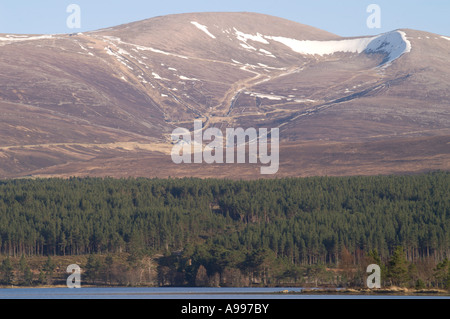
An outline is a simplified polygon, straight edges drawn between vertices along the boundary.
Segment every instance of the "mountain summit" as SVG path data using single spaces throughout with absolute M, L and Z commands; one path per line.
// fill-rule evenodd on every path
M 449 114 L 450 70 L 449 66 L 450 38 L 421 31 L 402 29 L 371 37 L 343 38 L 328 32 L 287 20 L 255 13 L 194 13 L 159 17 L 96 31 L 66 35 L 24 35 L 0 34 L 0 122 L 0 175 L 3 179 L 30 176 L 138 176 L 155 177 L 178 176 L 260 178 L 258 167 L 246 164 L 176 165 L 170 159 L 171 144 L 170 133 L 177 127 L 192 129 L 195 119 L 202 119 L 204 127 L 229 128 L 280 128 L 280 176 L 338 175 L 408 173 L 450 168 L 450 118 Z

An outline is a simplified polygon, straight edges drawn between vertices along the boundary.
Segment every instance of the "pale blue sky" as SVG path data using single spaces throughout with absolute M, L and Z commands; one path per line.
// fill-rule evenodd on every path
M 339 1 L 331 0 L 259 0 L 255 1 L 237 0 L 218 1 L 204 0 L 124 0 L 0 0 L 0 33 L 33 33 L 38 34 L 84 32 L 163 15 L 190 12 L 218 12 L 222 11 L 233 12 L 242 11 L 264 13 L 284 18 L 320 28 L 342 36 L 353 36 L 377 34 L 401 28 L 410 28 L 450 36 L 450 0 L 343 0 Z M 67 17 L 71 15 L 65 11 L 69 4 L 78 4 L 81 9 L 81 29 L 69 29 L 66 24 Z M 366 21 L 370 14 L 365 11 L 369 4 L 378 4 L 381 8 L 381 29 L 371 29 L 367 27 Z

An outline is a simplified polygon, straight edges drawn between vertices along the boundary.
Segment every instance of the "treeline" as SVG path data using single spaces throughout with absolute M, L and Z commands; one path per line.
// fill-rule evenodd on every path
M 81 268 L 81 286 L 88 286 L 158 286 L 157 263 L 147 256 L 143 256 L 138 259 L 131 255 L 126 253 L 121 254 L 107 255 L 61 256 L 40 256 L 26 257 L 23 255 L 20 257 L 4 256 L 0 263 L 0 285 L 8 287 L 14 286 L 31 287 L 54 286 L 66 286 L 68 277 L 73 273 L 67 270 L 67 266 L 75 264 Z
M 355 257 L 344 246 L 341 250 L 342 257 L 338 265 L 328 265 L 320 263 L 309 265 L 294 265 L 288 260 L 276 257 L 273 252 L 264 249 L 248 252 L 226 250 L 221 246 L 207 245 L 197 246 L 194 251 L 187 250 L 182 254 L 174 254 L 161 258 L 158 263 L 158 284 L 172 286 L 233 287 L 264 286 L 273 286 L 286 287 L 290 286 L 311 287 L 344 287 L 367 288 L 368 266 L 374 264 L 380 266 L 381 284 L 382 288 L 393 287 L 399 287 L 414 288 L 419 290 L 433 288 L 450 290 L 450 263 L 447 258 L 437 263 L 428 258 L 414 263 L 407 260 L 404 248 L 400 246 L 396 248 L 388 259 L 383 261 L 376 250 L 367 252 L 359 263 L 355 263 Z
M 148 256 L 142 252 L 133 254 L 125 253 L 110 255 L 93 254 L 81 256 L 50 256 L 16 257 L 4 256 L 0 263 L 0 285 L 9 286 L 65 286 L 69 275 L 67 267 L 75 262 L 81 269 L 81 286 L 121 286 L 144 287 L 167 286 L 231 287 L 271 286 L 286 287 L 332 287 L 367 288 L 368 265 L 376 264 L 380 266 L 381 288 L 398 287 L 414 288 L 419 291 L 431 293 L 443 292 L 443 289 L 450 290 L 450 261 L 446 258 L 437 264 L 428 258 L 416 263 L 407 261 L 404 249 L 398 246 L 388 260 L 383 261 L 376 251 L 368 252 L 360 264 L 355 264 L 355 259 L 344 246 L 340 263 L 334 266 L 321 264 L 309 265 L 294 265 L 285 259 L 276 258 L 273 252 L 265 250 L 249 251 L 232 251 L 211 244 L 188 247 L 183 251 L 165 255 Z
M 169 254 L 191 249 L 192 253 L 212 244 L 229 252 L 241 252 L 247 257 L 258 251 L 268 251 L 276 258 L 293 265 L 339 264 L 344 246 L 359 264 L 368 253 L 376 250 L 382 259 L 388 260 L 398 246 L 404 247 L 406 259 L 410 262 L 432 257 L 438 263 L 450 254 L 450 195 L 450 172 L 438 172 L 416 176 L 336 177 L 292 178 L 271 180 L 244 181 L 185 179 L 139 179 L 87 178 L 20 180 L 0 181 L 0 254 L 14 256 L 40 256 L 129 253 Z

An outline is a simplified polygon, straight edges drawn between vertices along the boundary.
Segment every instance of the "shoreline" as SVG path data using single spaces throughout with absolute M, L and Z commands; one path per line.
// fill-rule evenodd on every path
M 288 291 L 288 292 L 283 291 L 283 293 L 288 294 L 306 294 L 315 295 L 313 294 L 321 295 L 325 294 L 332 295 L 387 295 L 410 296 L 421 296 L 419 295 L 428 296 L 450 296 L 450 291 L 445 290 L 441 289 L 420 289 L 418 290 L 405 288 L 394 287 L 390 288 L 368 289 L 367 288 L 363 289 L 346 288 L 340 289 L 332 288 L 324 289 L 320 288 L 314 289 L 306 288 L 299 292 L 292 292 Z
M 354 288 L 303 288 L 299 287 L 300 291 L 290 290 L 291 289 L 295 289 L 295 287 L 290 287 L 283 290 L 268 292 L 259 292 L 256 294 L 265 295 L 348 295 L 370 295 L 374 296 L 378 295 L 393 296 L 431 296 L 450 297 L 450 291 L 442 289 L 436 289 L 432 288 L 428 289 L 420 289 L 420 290 L 396 287 L 374 289 L 362 288 L 358 289 Z M 85 285 L 81 287 L 81 289 L 85 288 L 90 289 L 125 289 L 127 288 L 132 289 L 134 288 L 139 289 L 152 288 L 156 289 L 173 288 L 183 288 L 187 289 L 192 288 L 198 289 L 205 288 L 219 288 L 239 288 L 237 287 L 153 287 L 147 286 L 143 287 L 111 286 L 101 286 Z M 64 285 L 46 285 L 42 286 L 0 286 L 0 289 L 34 289 L 71 289 Z M 256 292 L 207 292 L 210 294 L 233 294 L 237 295 L 254 294 Z M 199 293 L 193 292 L 188 292 L 187 295 L 194 295 Z M 240 289 L 253 288 L 259 288 L 257 287 L 239 287 Z M 275 289 L 278 287 L 258 287 L 261 288 L 271 288 Z M 78 290 L 79 288 L 72 288 Z

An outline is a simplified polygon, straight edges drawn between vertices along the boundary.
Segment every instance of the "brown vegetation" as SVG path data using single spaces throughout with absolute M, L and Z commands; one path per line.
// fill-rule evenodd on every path
M 243 47 L 235 30 L 251 35 L 283 36 L 300 40 L 338 40 L 342 38 L 325 31 L 270 16 L 247 13 L 204 13 L 165 16 L 98 31 L 72 35 L 55 35 L 51 38 L 20 41 L 4 41 L 0 42 L 2 76 L 0 80 L 0 178 L 14 178 L 32 176 L 113 176 L 117 177 L 134 176 L 154 177 L 183 176 L 245 178 L 261 178 L 257 167 L 250 165 L 200 165 L 178 166 L 171 163 L 168 136 L 178 126 L 191 128 L 195 118 L 202 118 L 206 126 L 225 127 L 279 127 L 281 140 L 280 169 L 278 176 L 403 174 L 450 168 L 448 94 L 448 56 L 450 42 L 437 35 L 405 29 L 413 50 L 386 67 L 376 68 L 383 57 L 378 54 L 337 54 L 326 56 L 302 55 L 275 41 L 262 42 L 246 40 L 255 50 Z M 207 26 L 216 37 L 212 39 L 192 24 L 192 20 Z

